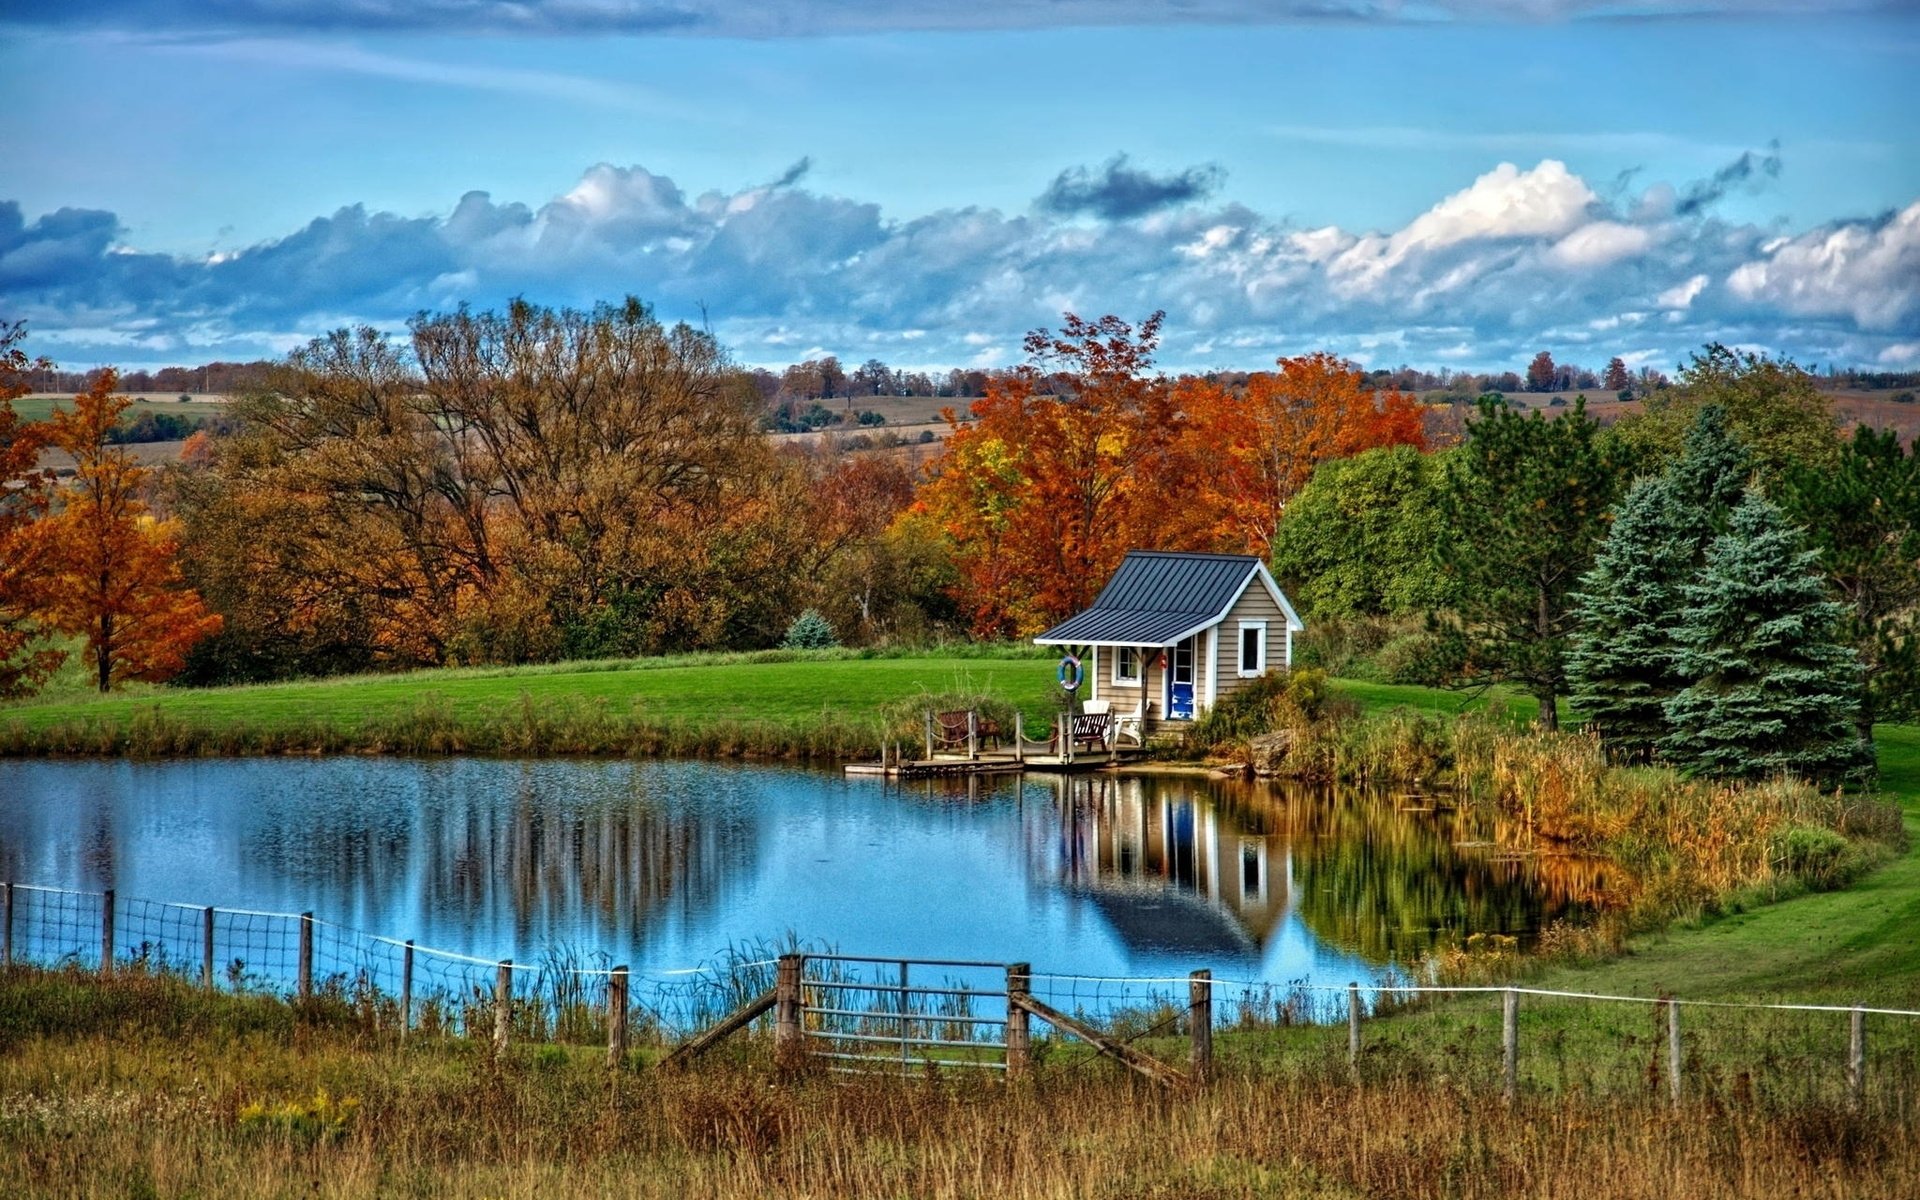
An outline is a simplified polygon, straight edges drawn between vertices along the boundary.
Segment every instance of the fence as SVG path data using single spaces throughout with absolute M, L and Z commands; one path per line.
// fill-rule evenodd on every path
M 197 906 L 10 883 L 0 885 L 0 962 L 173 973 L 211 988 L 336 999 L 354 1005 L 371 1024 L 399 1032 L 553 1042 L 606 1042 L 610 1064 L 624 1063 L 631 1042 L 678 1046 L 667 1061 L 689 1060 L 742 1028 L 771 1029 L 777 1054 L 803 1053 L 835 1070 L 1022 1075 L 1068 1038 L 1161 1084 L 1200 1084 L 1215 1070 L 1215 1033 L 1312 1027 L 1303 1037 L 1240 1039 L 1226 1051 L 1272 1070 L 1276 1043 L 1294 1062 L 1363 1075 L 1408 1070 L 1516 1095 L 1529 1089 L 1652 1093 L 1675 1105 L 1689 1097 L 1829 1103 L 1911 1117 L 1920 1112 L 1920 1011 L 1859 1005 L 1772 1004 L 1606 995 L 1520 987 L 1429 986 L 1396 979 L 1336 986 L 1216 978 L 1208 971 L 1158 978 L 1036 972 L 1027 963 L 858 956 L 791 948 L 778 956 L 736 949 L 701 967 L 647 972 L 558 952 L 530 964 L 455 954 L 297 914 Z M 1424 1024 L 1371 1020 L 1453 998 Z M 1183 1067 L 1163 1059 L 1168 1038 L 1187 1041 Z

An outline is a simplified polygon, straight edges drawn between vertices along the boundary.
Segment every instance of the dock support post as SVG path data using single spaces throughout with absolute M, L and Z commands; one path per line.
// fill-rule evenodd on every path
M 505 1053 L 509 1043 L 511 1029 L 512 959 L 502 959 L 497 967 L 494 1006 L 495 1027 L 493 1041 L 495 1054 Z
M 114 943 L 115 894 L 114 889 L 108 889 L 103 892 L 101 971 L 104 975 L 113 971 Z
M 1502 1056 L 1503 1098 L 1510 1106 L 1517 1098 L 1518 1015 L 1519 993 L 1515 988 L 1507 987 L 1503 994 Z
M 1027 998 L 1031 993 L 1031 967 L 1029 963 L 1013 963 L 1008 966 L 1006 974 L 1006 988 L 1008 999 L 1005 1033 L 1005 1060 L 1007 1077 L 1011 1080 L 1025 1077 L 1031 1067 L 1030 1048 L 1030 1027 L 1028 1010 L 1018 1004 L 1015 998 Z
M 779 956 L 776 967 L 775 1026 L 775 1045 L 776 1061 L 785 1065 L 795 1061 L 791 1056 L 798 1054 L 803 1045 L 802 981 L 805 955 L 790 953 Z
M 1210 970 L 1194 970 L 1189 977 L 1189 1020 L 1191 1044 L 1190 1058 L 1192 1077 L 1203 1085 L 1211 1076 L 1213 1043 L 1212 1034 L 1212 983 Z
M 978 759 L 978 730 L 977 709 L 968 709 L 967 716 L 968 755 L 969 762 Z
M 925 759 L 930 762 L 934 756 L 934 738 L 933 725 L 934 719 L 932 709 L 927 709 L 924 714 Z
M 618 1069 L 625 1063 L 628 1046 L 628 1021 L 629 977 L 628 966 L 622 965 L 613 969 L 609 977 L 608 1004 L 608 1034 L 607 1065 L 609 1069 Z
M 1016 762 L 1024 764 L 1024 738 L 1023 713 L 1017 708 L 1014 715 L 1014 757 Z

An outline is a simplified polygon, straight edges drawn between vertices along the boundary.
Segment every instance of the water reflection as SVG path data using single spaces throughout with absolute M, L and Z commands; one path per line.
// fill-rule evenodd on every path
M 1598 903 L 1611 883 L 1603 866 L 1514 859 L 1463 845 L 1485 837 L 1431 802 L 1187 777 L 1048 776 L 893 786 L 805 770 L 704 763 L 323 759 L 318 761 L 0 762 L 0 874 L 15 880 L 222 906 L 316 913 L 354 927 L 467 953 L 528 959 L 559 943 L 644 969 L 689 966 L 733 944 L 772 941 L 790 932 L 856 952 L 1025 961 L 1092 974 L 1215 968 L 1275 980 L 1354 977 L 1474 930 L 1529 935 L 1563 908 Z

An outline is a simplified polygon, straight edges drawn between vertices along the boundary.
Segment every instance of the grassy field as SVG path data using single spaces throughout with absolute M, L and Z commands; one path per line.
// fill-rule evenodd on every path
M 1481 1080 L 1375 1056 L 1357 1080 L 1325 1059 L 1229 1063 L 1201 1094 L 1155 1092 L 1088 1058 L 1049 1053 L 1031 1084 L 1009 1088 L 992 1079 L 859 1078 L 775 1071 L 758 1043 L 738 1044 L 684 1073 L 638 1067 L 610 1074 L 593 1047 L 514 1047 L 496 1056 L 484 1042 L 418 1037 L 405 1044 L 361 1026 L 345 1007 L 206 995 L 176 981 L 126 976 L 111 982 L 17 970 L 0 972 L 0 1190 L 9 1196 L 566 1197 L 991 1197 L 1204 1200 L 1259 1196 L 1460 1198 L 1666 1196 L 1909 1197 L 1920 1161 L 1912 1114 L 1875 1108 L 1862 1112 L 1761 1094 L 1733 1104 L 1702 1097 L 1674 1111 L 1638 1092 L 1525 1091 L 1512 1108 Z
M 182 403 L 176 394 L 134 394 L 132 405 L 122 414 L 121 423 L 129 422 L 142 411 L 196 417 L 224 415 L 229 406 L 227 397 L 195 394 L 192 400 Z M 72 400 L 72 396 L 38 394 L 18 398 L 12 401 L 13 409 L 26 421 L 44 421 L 57 409 L 64 409 Z
M 453 669 L 240 687 L 197 689 L 144 688 L 105 697 L 84 692 L 70 672 L 60 685 L 31 702 L 0 708 L 0 748 L 67 752 L 430 749 L 413 735 L 432 734 L 446 750 L 517 752 L 703 752 L 717 738 L 722 752 L 774 754 L 876 753 L 882 710 L 910 707 L 918 697 L 994 696 L 1018 706 L 1041 728 L 1058 697 L 1052 660 L 1022 646 L 972 647 L 871 657 L 854 651 L 782 652 L 564 664 L 525 668 Z

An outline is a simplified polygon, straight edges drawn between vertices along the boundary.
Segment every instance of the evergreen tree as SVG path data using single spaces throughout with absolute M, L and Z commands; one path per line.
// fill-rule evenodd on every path
M 1732 516 L 1727 532 L 1711 543 L 1700 575 L 1681 590 L 1686 603 L 1676 635 L 1679 673 L 1695 681 L 1665 706 L 1671 732 L 1661 745 L 1662 753 L 1689 774 L 1727 778 L 1758 778 L 1786 772 L 1829 784 L 1865 773 L 1871 764 L 1871 747 L 1862 743 L 1853 726 L 1859 698 L 1859 663 L 1855 652 L 1835 641 L 1844 606 L 1829 600 L 1813 552 L 1801 549 L 1799 534 L 1764 497 L 1750 490 Z
M 1580 401 L 1550 421 L 1537 412 L 1520 417 L 1494 396 L 1479 401 L 1479 418 L 1468 424 L 1468 441 L 1449 456 L 1438 500 L 1449 536 L 1434 548 L 1442 566 L 1459 584 L 1454 611 L 1434 619 L 1436 673 L 1455 686 L 1473 687 L 1504 681 L 1522 685 L 1538 702 L 1540 723 L 1557 728 L 1556 701 L 1566 688 L 1565 654 L 1576 623 L 1570 597 L 1605 536 L 1609 513 L 1631 475 Z
M 1696 547 L 1666 479 L 1655 477 L 1636 481 L 1617 513 L 1611 531 L 1573 597 L 1579 628 L 1566 662 L 1572 706 L 1588 719 L 1614 757 L 1631 762 L 1648 762 L 1667 731 L 1665 704 L 1688 682 L 1677 669 L 1673 625 L 1682 606 L 1681 589 L 1693 571 Z
M 789 626 L 782 644 L 786 649 L 820 649 L 836 647 L 840 645 L 833 627 L 817 609 L 809 607 L 796 617 Z
M 1701 410 L 1685 436 L 1683 453 L 1657 481 L 1642 480 L 1632 490 L 1574 600 L 1578 628 L 1567 660 L 1572 703 L 1594 725 L 1612 754 L 1627 761 L 1650 761 L 1666 731 L 1665 703 L 1693 680 L 1679 671 L 1675 634 L 1685 602 L 1682 590 L 1702 566 L 1709 543 L 1724 529 L 1752 468 L 1751 457 L 1730 430 L 1725 410 L 1711 405 Z

